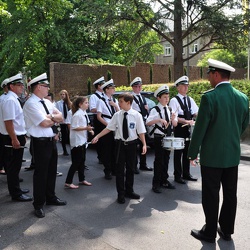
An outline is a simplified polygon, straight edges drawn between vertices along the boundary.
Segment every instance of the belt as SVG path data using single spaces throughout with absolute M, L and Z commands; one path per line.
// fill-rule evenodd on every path
M 120 139 L 118 139 L 114 141 L 120 142 L 124 145 L 128 145 L 137 143 L 139 141 L 137 139 L 130 141 L 124 141 Z
M 32 139 L 38 141 L 54 141 L 54 137 L 35 137 L 31 136 Z

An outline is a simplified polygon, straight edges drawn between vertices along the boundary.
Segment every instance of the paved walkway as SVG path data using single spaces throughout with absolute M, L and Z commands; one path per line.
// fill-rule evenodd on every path
M 42 219 L 36 218 L 33 213 L 33 207 L 31 202 L 24 203 L 12 202 L 7 190 L 6 176 L 0 176 L 0 249 L 9 250 L 19 250 L 23 249 L 30 250 L 54 250 L 61 249 L 69 250 L 152 250 L 199 250 L 234 250 L 249 249 L 250 241 L 250 219 L 249 215 L 250 205 L 249 187 L 250 175 L 249 161 L 241 160 L 239 171 L 238 194 L 238 203 L 235 233 L 231 242 L 226 242 L 217 237 L 215 244 L 201 242 L 190 236 L 190 229 L 200 229 L 204 223 L 204 216 L 201 203 L 201 187 L 200 168 L 191 168 L 191 173 L 199 178 L 197 182 L 189 182 L 185 185 L 177 184 L 175 190 L 164 189 L 162 194 L 156 194 L 151 191 L 152 172 L 143 172 L 135 176 L 135 191 L 141 195 L 141 200 L 131 200 L 127 199 L 125 204 L 121 205 L 116 202 L 115 179 L 108 181 L 103 178 L 102 166 L 97 163 L 95 150 L 88 148 L 86 165 L 90 168 L 86 173 L 86 179 L 93 183 L 92 187 L 81 186 L 78 190 L 65 189 L 64 184 L 67 172 L 71 163 L 70 156 L 59 155 L 58 170 L 63 173 L 62 177 L 57 177 L 56 192 L 59 198 L 67 200 L 67 206 L 58 207 L 52 206 L 44 206 L 46 217 Z M 20 187 L 32 189 L 32 171 L 25 171 L 24 167 L 30 166 L 30 155 L 26 149 L 24 157 L 27 161 L 23 165 L 20 175 L 24 180 Z M 242 156 L 249 157 L 250 143 L 242 142 Z M 153 152 L 151 149 L 148 153 L 148 165 L 153 166 Z M 170 181 L 173 181 L 172 157 L 169 166 Z M 74 183 L 77 183 L 77 174 L 74 179 Z M 61 154 L 61 146 L 58 145 L 59 150 Z
M 245 139 L 241 144 L 241 159 L 243 160 L 250 161 L 250 139 Z

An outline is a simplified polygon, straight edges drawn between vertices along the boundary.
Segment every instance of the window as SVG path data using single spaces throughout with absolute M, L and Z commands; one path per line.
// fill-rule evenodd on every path
M 193 44 L 190 49 L 190 53 L 194 53 L 198 52 L 198 44 L 196 43 L 197 44 Z
M 168 42 L 168 44 L 166 44 L 165 49 L 165 56 L 171 56 L 172 52 L 171 54 L 171 46 Z

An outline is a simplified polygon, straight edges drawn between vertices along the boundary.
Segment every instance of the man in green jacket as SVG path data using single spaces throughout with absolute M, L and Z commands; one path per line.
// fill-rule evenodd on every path
M 209 68 L 207 74 L 213 89 L 203 94 L 200 105 L 199 111 L 188 152 L 188 156 L 193 166 L 199 152 L 200 154 L 200 159 L 202 182 L 202 204 L 205 216 L 206 223 L 201 230 L 192 229 L 191 235 L 197 239 L 215 243 L 216 233 L 218 230 L 220 237 L 227 241 L 231 240 L 231 236 L 234 232 L 234 227 L 237 203 L 237 190 L 238 168 L 240 157 L 240 138 L 249 123 L 249 102 L 247 96 L 234 88 L 232 86 L 229 81 L 230 73 L 236 70 L 225 63 L 212 59 L 208 59 Z M 219 203 L 219 197 L 220 185 L 222 185 L 223 191 L 223 201 L 218 221 Z M 219 228 L 217 224 L 219 221 Z

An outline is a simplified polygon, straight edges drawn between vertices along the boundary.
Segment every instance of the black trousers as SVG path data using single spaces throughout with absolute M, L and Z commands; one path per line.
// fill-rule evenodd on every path
M 39 209 L 43 207 L 45 201 L 52 201 L 56 199 L 55 190 L 56 179 L 57 167 L 58 153 L 56 144 L 56 140 L 41 140 L 31 137 L 32 142 L 33 146 L 33 159 L 35 163 L 35 166 L 33 178 L 33 192 L 34 200 L 33 205 L 35 209 Z
M 115 168 L 115 142 L 113 132 L 109 132 L 109 133 L 99 139 L 99 141 L 101 148 L 101 159 L 104 166 L 104 173 L 107 174 L 115 173 L 116 169 Z
M 180 150 L 174 150 L 174 173 L 175 179 L 177 179 L 181 177 L 188 177 L 190 174 L 190 162 L 187 156 L 188 150 L 188 148 L 190 143 L 189 141 L 185 141 L 185 145 L 184 149 Z
M 205 216 L 206 221 L 206 225 L 205 234 L 210 237 L 214 238 L 216 235 L 218 219 L 218 214 L 219 214 L 219 223 L 222 230 L 225 234 L 234 234 L 234 226 L 236 214 L 237 200 L 237 190 L 238 170 L 238 166 L 227 168 L 216 168 L 201 166 L 202 186 L 202 204 Z M 223 200 L 221 208 L 219 213 L 219 193 L 221 185 L 223 192 Z
M 1 170 L 5 169 L 4 162 L 4 157 L 3 159 L 4 153 L 4 137 L 0 132 L 0 170 Z
M 78 174 L 79 182 L 81 182 L 85 180 L 84 170 L 86 153 L 86 147 L 84 144 L 83 146 L 75 147 L 71 149 L 71 157 L 72 163 L 67 175 L 66 182 L 67 184 L 71 184 L 73 182 L 73 178 L 76 171 L 78 171 Z
M 4 147 L 3 154 L 3 156 L 4 164 L 7 176 L 8 189 L 10 194 L 13 198 L 20 196 L 22 193 L 20 188 L 19 179 L 19 175 L 22 164 L 23 154 L 24 150 L 23 148 L 17 149 L 10 148 L 8 147 Z M 2 135 L 3 139 L 3 145 L 12 145 L 10 136 L 6 135 Z M 16 136 L 19 141 L 21 146 L 25 146 L 26 140 L 25 135 L 20 135 L 22 136 Z
M 162 146 L 162 137 L 156 137 L 155 135 L 154 140 L 154 148 L 155 152 L 154 167 L 154 174 L 152 183 L 153 187 L 159 188 L 161 184 L 165 183 L 167 180 L 169 176 L 168 173 L 168 168 L 170 155 L 170 151 L 169 150 L 165 150 Z
M 63 153 L 66 153 L 67 151 L 66 144 L 69 144 L 69 134 L 68 125 L 66 124 L 60 124 L 61 132 L 61 142 L 63 150 Z
M 143 144 L 142 144 L 141 140 L 138 139 L 138 143 L 137 145 L 139 146 L 137 150 L 137 153 L 139 157 L 140 161 L 139 163 L 140 167 L 145 167 L 147 165 L 146 160 L 146 154 L 142 155 L 141 153 L 142 153 Z M 136 155 L 136 166 L 134 167 L 137 167 L 138 163 L 138 159 Z
M 137 146 L 136 142 L 132 144 L 126 145 L 125 146 L 122 142 L 116 141 L 116 155 L 117 159 L 116 170 L 116 185 L 117 191 L 119 196 L 124 196 L 125 192 L 130 193 L 134 191 L 133 189 L 134 179 L 134 171 L 136 160 L 137 148 L 136 150 Z M 124 175 L 124 171 L 125 173 L 125 178 Z

